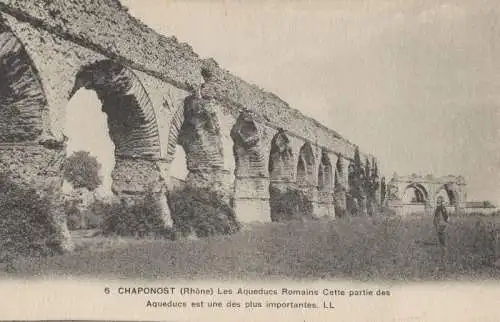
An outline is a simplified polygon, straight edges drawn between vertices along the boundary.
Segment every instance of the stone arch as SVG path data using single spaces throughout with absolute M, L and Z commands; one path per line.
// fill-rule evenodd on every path
M 310 143 L 306 142 L 300 149 L 299 154 L 297 165 L 297 177 L 296 181 L 298 185 L 315 185 L 315 162 L 314 153 Z
M 7 26 L 0 22 L 0 136 L 0 140 L 4 142 L 13 142 L 34 141 L 40 137 L 46 129 L 46 125 L 47 120 L 44 113 L 48 113 L 47 108 L 47 99 L 37 70 L 21 42 L 17 37 Z
M 102 109 L 108 116 L 108 125 L 111 138 L 115 145 L 115 153 L 117 157 L 147 158 L 160 159 L 161 153 L 158 126 L 153 106 L 149 97 L 137 76 L 129 69 L 111 60 L 103 60 L 82 67 L 77 74 L 74 86 L 70 94 L 70 99 L 78 89 L 83 88 L 95 91 L 103 105 Z
M 166 200 L 165 192 L 166 184 L 162 171 L 161 158 L 161 145 L 158 124 L 154 108 L 150 98 L 137 75 L 130 69 L 113 60 L 106 59 L 88 64 L 80 68 L 76 74 L 74 84 L 68 96 L 69 101 L 77 91 L 83 88 L 94 91 L 102 104 L 102 110 L 107 116 L 109 135 L 114 145 L 115 165 L 111 173 L 111 191 L 122 200 L 131 203 L 142 200 L 148 191 L 154 193 L 156 201 L 163 211 L 160 218 L 166 225 L 170 220 L 170 214 Z
M 423 204 L 427 203 L 429 199 L 429 195 L 427 191 L 424 186 L 418 183 L 412 183 L 406 186 L 406 188 L 402 191 L 403 197 L 402 195 L 401 200 L 406 200 L 405 196 L 408 196 L 408 193 L 410 190 L 414 192 L 414 197 L 408 202 L 413 203 L 423 203 Z
M 318 170 L 318 189 L 321 191 L 327 191 L 332 190 L 334 186 L 332 168 L 331 162 L 327 152 L 323 149 L 321 154 L 321 158 Z
M 237 120 L 231 131 L 231 137 L 234 142 L 234 147 L 233 149 L 236 162 L 236 177 L 267 177 L 266 157 L 263 153 L 263 147 L 261 146 L 259 129 L 254 121 L 249 115 L 241 114 Z
M 459 197 L 458 190 L 457 192 L 454 188 L 453 190 L 452 184 L 443 184 L 437 189 L 435 194 L 433 197 L 433 202 L 436 203 L 438 197 L 441 196 L 445 197 L 445 204 L 449 205 L 450 206 L 455 206 L 458 204 L 459 200 L 458 201 Z
M 271 147 L 269 159 L 269 164 L 268 169 L 271 182 L 272 181 L 290 181 L 293 176 L 293 154 L 289 139 L 282 129 L 279 129 L 278 133 L 274 136 L 271 142 Z

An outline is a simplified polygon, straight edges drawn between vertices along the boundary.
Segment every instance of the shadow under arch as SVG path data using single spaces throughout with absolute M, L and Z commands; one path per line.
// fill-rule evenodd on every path
M 278 181 L 291 181 L 293 177 L 293 154 L 292 149 L 290 146 L 290 140 L 285 133 L 283 129 L 279 129 L 277 134 L 275 134 L 271 141 L 271 146 L 269 158 L 268 169 L 271 182 Z
M 333 190 L 334 184 L 332 174 L 332 165 L 329 156 L 323 148 L 321 155 L 320 163 L 318 169 L 318 189 L 321 191 L 326 191 Z
M 450 184 L 443 184 L 437 189 L 435 194 L 433 198 L 434 203 L 436 203 L 438 196 L 443 195 L 440 193 L 444 191 L 445 195 L 445 204 L 451 206 L 456 206 L 458 203 L 458 192 L 452 188 Z
M 110 137 L 115 145 L 115 153 L 116 157 L 134 158 L 161 159 L 160 141 L 157 121 L 152 103 L 142 84 L 133 71 L 112 60 L 102 60 L 82 67 L 76 75 L 74 86 L 69 95 L 69 100 L 81 88 L 95 91 L 102 104 L 102 111 L 107 114 Z
M 313 150 L 310 143 L 306 141 L 303 145 L 300 150 L 297 165 L 297 170 L 296 181 L 297 185 L 302 186 L 307 186 L 314 185 L 316 175 L 314 169 L 315 171 L 315 160 Z
M 426 204 L 429 200 L 429 195 L 427 189 L 422 185 L 418 183 L 412 183 L 408 185 L 407 185 L 403 191 L 403 196 L 406 196 L 410 190 L 413 190 L 415 194 L 414 199 L 415 200 L 410 200 L 411 203 L 421 203 Z

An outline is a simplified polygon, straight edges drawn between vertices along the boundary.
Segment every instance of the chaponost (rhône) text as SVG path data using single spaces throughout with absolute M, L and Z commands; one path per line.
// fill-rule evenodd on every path
M 174 287 L 164 286 L 166 287 L 123 287 L 121 286 L 116 288 L 115 293 L 121 295 L 172 295 L 176 294 L 183 295 L 207 295 L 211 296 L 218 295 L 246 295 L 287 296 L 350 296 L 391 296 L 390 291 L 382 289 L 339 289 L 323 288 L 319 289 L 305 288 L 301 289 L 281 288 L 220 288 Z M 110 295 L 113 291 L 106 287 L 106 293 Z

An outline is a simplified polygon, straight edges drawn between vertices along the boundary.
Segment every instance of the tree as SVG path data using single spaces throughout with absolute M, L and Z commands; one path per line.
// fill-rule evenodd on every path
M 366 160 L 365 169 L 365 182 L 366 184 L 365 189 L 365 193 L 367 197 L 368 206 L 369 210 L 369 213 L 374 214 L 377 207 L 379 206 L 380 202 L 377 197 L 377 193 L 380 186 L 378 170 L 378 166 L 375 158 L 373 156 L 371 163 L 371 168 L 370 163 L 368 159 Z
M 369 185 L 369 191 L 368 193 L 374 197 L 380 187 L 378 166 L 376 161 L 374 157 L 372 160 L 372 164 L 370 172 Z
M 88 189 L 89 191 L 93 191 L 102 184 L 102 179 L 99 173 L 101 166 L 96 157 L 90 156 L 89 152 L 83 151 L 76 151 L 65 160 L 63 172 L 65 179 L 72 184 L 75 189 L 84 188 Z
M 381 197 L 380 202 L 383 206 L 386 198 L 386 186 L 385 177 L 382 177 L 380 187 L 381 191 L 380 196 Z
M 366 193 L 366 194 L 370 195 L 371 194 L 372 182 L 372 175 L 370 165 L 371 167 L 370 162 L 368 158 L 367 157 L 365 161 L 364 178 L 363 176 L 364 189 Z
M 372 179 L 374 182 L 378 182 L 379 178 L 379 174 L 378 165 L 375 159 L 376 158 L 373 158 L 372 165 Z
M 365 204 L 366 194 L 365 170 L 361 162 L 360 152 L 358 147 L 356 146 L 354 153 L 353 161 L 349 169 L 349 174 L 350 192 L 349 196 L 352 200 L 351 205 L 359 205 L 359 207 L 355 207 L 349 210 L 352 212 L 358 212 L 358 208 L 360 213 L 365 214 L 366 210 Z

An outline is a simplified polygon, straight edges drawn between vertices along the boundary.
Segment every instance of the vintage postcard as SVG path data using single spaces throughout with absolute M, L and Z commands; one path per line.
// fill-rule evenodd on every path
M 332 1 L 144 0 L 0 0 L 0 320 L 161 321 L 293 321 L 500 321 L 500 47 L 500 5 L 497 0 L 336 0 Z

